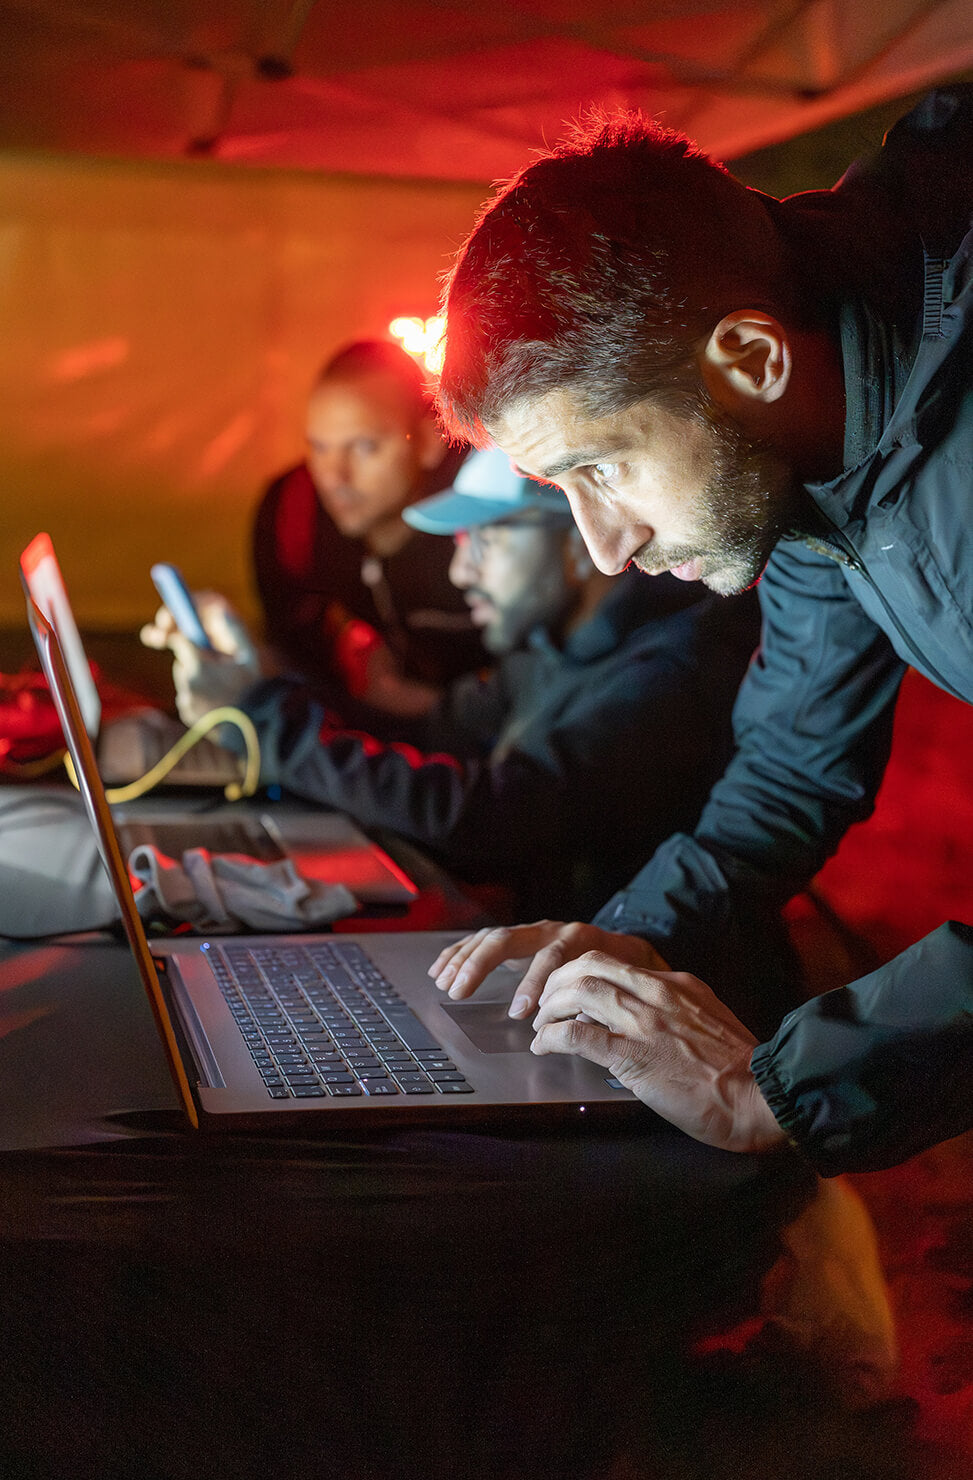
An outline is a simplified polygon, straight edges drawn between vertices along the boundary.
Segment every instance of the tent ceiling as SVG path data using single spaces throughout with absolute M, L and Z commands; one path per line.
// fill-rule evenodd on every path
M 719 157 L 731 158 L 973 67 L 973 9 L 968 0 L 661 0 L 510 0 L 478 6 L 466 0 L 183 0 L 1 0 L 4 39 L 0 61 L 0 146 L 161 159 L 208 157 L 247 164 L 449 179 L 487 179 L 509 173 L 588 105 L 636 106 L 689 133 Z

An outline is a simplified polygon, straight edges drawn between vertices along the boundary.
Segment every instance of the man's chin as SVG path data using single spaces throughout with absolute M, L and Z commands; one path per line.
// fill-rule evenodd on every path
M 737 557 L 724 557 L 721 564 L 719 555 L 695 555 L 682 560 L 670 560 L 662 565 L 657 555 L 654 559 L 636 554 L 632 559 L 632 564 L 643 573 L 652 576 L 667 574 L 685 583 L 700 582 L 717 594 L 727 596 L 739 594 L 756 584 L 762 573 L 766 560 L 750 554 L 742 554 Z
M 755 571 L 753 565 L 729 567 L 703 575 L 702 580 L 704 585 L 715 594 L 726 597 L 740 595 L 756 586 L 760 579 L 764 569 L 765 561 Z

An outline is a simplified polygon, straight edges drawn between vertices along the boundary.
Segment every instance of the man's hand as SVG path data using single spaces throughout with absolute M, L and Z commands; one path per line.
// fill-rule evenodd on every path
M 456 1000 L 470 996 L 490 972 L 505 963 L 518 964 L 533 957 L 521 981 L 509 1011 L 511 1018 L 524 1018 L 536 1008 L 550 973 L 587 951 L 599 950 L 634 965 L 665 971 L 666 963 L 648 942 L 636 937 L 606 931 L 590 924 L 542 921 L 529 925 L 484 929 L 445 948 L 428 970 L 438 987 Z
M 217 652 L 211 654 L 198 648 L 179 632 L 168 609 L 161 606 L 152 623 L 141 628 L 140 637 L 144 645 L 161 650 L 167 648 L 173 653 L 173 677 L 177 709 L 184 724 L 190 725 L 215 708 L 236 703 L 261 676 L 258 654 L 244 623 L 226 600 L 215 593 L 194 593 L 194 599 L 205 629 Z
M 748 1065 L 756 1040 L 702 981 L 686 973 L 647 970 L 597 950 L 589 951 L 554 971 L 543 990 L 535 1023 L 534 1053 L 576 1053 L 606 1068 L 649 1107 L 699 1141 L 729 1150 L 744 1152 L 766 1151 L 786 1141 L 785 1135 L 762 1096 Z

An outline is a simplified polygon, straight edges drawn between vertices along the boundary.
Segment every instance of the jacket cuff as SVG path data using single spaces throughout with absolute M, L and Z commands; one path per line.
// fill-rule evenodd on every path
M 761 1093 L 792 1146 L 803 1152 L 802 1140 L 807 1128 L 805 1118 L 782 1082 L 774 1056 L 774 1042 L 770 1041 L 759 1045 L 753 1052 L 750 1062 L 750 1067 Z

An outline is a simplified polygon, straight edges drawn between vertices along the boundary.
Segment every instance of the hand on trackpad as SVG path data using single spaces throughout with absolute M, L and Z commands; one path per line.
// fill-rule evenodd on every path
M 441 1004 L 442 1008 L 457 1024 L 482 1053 L 516 1053 L 529 1052 L 535 1031 L 530 1020 L 513 1020 L 507 1015 L 509 1004 L 505 1002 L 446 1002 Z

